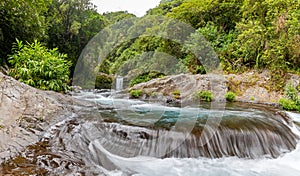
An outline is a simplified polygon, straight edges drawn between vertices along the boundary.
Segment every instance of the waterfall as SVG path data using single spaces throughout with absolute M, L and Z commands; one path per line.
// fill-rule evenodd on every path
M 123 79 L 125 78 L 121 77 L 117 77 L 116 80 L 116 90 L 118 91 L 123 89 Z
M 266 124 L 257 128 L 251 125 L 234 128 L 226 125 L 219 128 L 215 134 L 205 145 L 201 145 L 203 139 L 212 135 L 204 134 L 204 138 L 200 138 L 199 134 L 203 130 L 198 128 L 189 135 L 178 132 L 174 132 L 166 130 L 154 130 L 138 127 L 132 127 L 115 124 L 104 124 L 93 126 L 83 126 L 82 131 L 89 130 L 97 131 L 98 137 L 93 136 L 93 141 L 97 141 L 110 152 L 119 156 L 126 157 L 146 156 L 162 158 L 196 158 L 200 157 L 213 158 L 219 158 L 232 156 L 236 156 L 240 158 L 259 158 L 264 156 L 268 158 L 278 158 L 281 154 L 289 152 L 295 149 L 297 144 L 297 136 L 292 133 L 284 124 L 277 123 L 272 125 Z M 97 150 L 97 146 L 95 146 L 94 150 Z M 275 127 L 271 126 L 275 124 Z M 174 148 L 173 146 L 178 146 Z
M 282 115 L 261 107 L 261 109 L 241 108 L 231 108 L 224 110 L 207 109 L 195 107 L 170 107 L 142 102 L 133 100 L 131 101 L 119 99 L 114 99 L 113 104 L 123 105 L 116 110 L 104 111 L 100 112 L 103 122 L 101 123 L 87 123 L 81 124 L 80 133 L 83 137 L 82 139 L 76 139 L 77 142 L 82 141 L 89 143 L 93 142 L 93 151 L 91 158 L 98 158 L 93 153 L 101 153 L 102 146 L 111 153 L 120 156 L 127 158 L 141 156 L 160 158 L 197 158 L 201 157 L 210 158 L 219 158 L 235 156 L 241 158 L 277 158 L 283 154 L 295 150 L 299 138 L 292 128 L 292 124 L 288 123 Z M 222 113 L 222 120 L 217 128 L 206 123 L 209 118 L 219 117 Z M 185 131 L 186 128 L 180 128 L 177 122 L 184 119 L 186 124 L 193 120 L 193 128 L 189 131 Z M 116 83 L 119 91 L 124 78 L 119 78 Z M 105 105 L 109 104 L 107 99 L 98 99 L 97 102 L 104 101 Z M 71 139 L 65 141 L 75 141 Z M 96 144 L 102 144 L 98 147 Z

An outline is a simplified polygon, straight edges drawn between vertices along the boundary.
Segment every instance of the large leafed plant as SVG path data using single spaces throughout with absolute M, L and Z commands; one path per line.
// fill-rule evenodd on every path
M 66 60 L 67 55 L 59 53 L 56 48 L 54 49 L 49 49 L 47 48 L 37 41 L 31 44 L 28 43 L 24 45 L 21 41 L 17 40 L 13 47 L 13 54 L 9 58 L 9 62 L 12 66 L 9 72 L 9 75 L 20 81 L 25 83 L 31 86 L 44 90 L 51 90 L 59 92 L 64 92 L 69 89 L 68 85 L 70 72 L 69 70 L 71 63 Z

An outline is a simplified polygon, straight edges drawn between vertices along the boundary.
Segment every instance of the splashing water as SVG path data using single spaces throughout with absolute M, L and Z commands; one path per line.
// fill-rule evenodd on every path
M 74 129 L 70 131 L 70 126 L 65 126 L 56 131 L 55 135 L 64 139 L 64 145 L 67 149 L 81 154 L 85 163 L 93 168 L 97 168 L 107 175 L 133 175 L 137 176 L 170 175 L 205 175 L 244 175 L 249 176 L 270 175 L 297 175 L 300 171 L 298 167 L 300 163 L 300 147 L 297 143 L 299 138 L 299 127 L 281 116 L 268 111 L 251 108 L 229 107 L 224 111 L 207 109 L 200 107 L 167 107 L 160 104 L 150 104 L 136 100 L 116 99 L 99 96 L 91 98 L 91 96 L 81 96 L 82 99 L 89 99 L 103 105 L 110 105 L 115 107 L 105 111 L 100 110 L 101 121 L 98 117 L 92 118 L 84 114 Z M 203 127 L 209 115 L 217 116 L 223 114 L 223 119 L 213 137 L 204 145 L 200 145 L 203 135 Z M 190 134 L 186 134 L 180 130 L 171 131 L 179 118 L 184 119 L 196 119 L 195 127 Z M 295 122 L 300 119 L 298 114 L 289 114 Z
M 284 117 L 276 110 L 271 110 L 265 107 L 239 106 L 229 106 L 224 110 L 208 109 L 201 106 L 171 107 L 156 102 L 148 103 L 139 100 L 119 99 L 86 92 L 75 96 L 79 99 L 93 101 L 100 104 L 100 108 L 83 108 L 80 113 L 52 126 L 41 141 L 46 141 L 47 149 L 43 149 L 34 160 L 32 152 L 21 154 L 34 161 L 42 168 L 52 174 L 75 175 L 73 174 L 122 176 L 130 175 L 139 176 L 203 176 L 279 176 L 283 175 L 292 176 L 299 175 L 300 171 L 299 167 L 300 161 L 299 127 L 300 115 L 295 113 L 289 113 Z M 207 119 L 222 115 L 222 120 L 215 130 L 206 124 Z M 176 126 L 178 119 L 187 124 L 192 121 L 194 126 L 192 130 L 187 132 L 185 128 Z M 204 130 L 205 125 L 208 130 Z
M 122 77 L 117 77 L 116 80 L 116 90 L 118 91 L 123 90 L 123 84 L 124 78 Z

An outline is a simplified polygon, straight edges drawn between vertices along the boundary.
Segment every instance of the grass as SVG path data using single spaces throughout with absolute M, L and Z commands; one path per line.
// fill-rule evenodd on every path
M 139 89 L 137 90 L 132 90 L 130 91 L 130 95 L 134 98 L 139 98 L 142 94 L 143 96 L 143 91 Z
M 199 91 L 197 92 L 196 92 L 194 97 L 195 97 L 196 100 L 204 101 L 209 102 L 211 102 L 213 98 L 213 95 L 211 91 Z
M 225 95 L 226 100 L 230 102 L 231 102 L 235 101 L 236 95 L 235 93 L 231 92 L 227 92 Z
M 281 98 L 279 101 L 279 103 L 283 108 L 284 109 L 290 111 L 299 111 L 300 113 L 300 105 L 297 105 L 296 102 L 290 99 L 285 98 Z
M 172 92 L 173 96 L 173 98 L 178 99 L 180 99 L 181 94 L 179 90 L 177 89 Z

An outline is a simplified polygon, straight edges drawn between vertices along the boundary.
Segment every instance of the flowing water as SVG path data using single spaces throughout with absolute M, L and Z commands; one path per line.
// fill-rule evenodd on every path
M 41 173 L 57 175 L 81 175 L 133 175 L 137 176 L 182 175 L 194 176 L 202 175 L 206 176 L 221 175 L 264 176 L 299 175 L 300 154 L 299 135 L 299 126 L 300 118 L 299 114 L 289 113 L 290 118 L 283 116 L 279 111 L 269 107 L 240 104 L 227 105 L 225 109 L 219 108 L 209 108 L 210 104 L 194 105 L 186 105 L 182 107 L 173 107 L 165 105 L 156 100 L 146 101 L 133 100 L 125 98 L 111 98 L 109 93 L 96 94 L 89 92 L 75 95 L 75 98 L 97 102 L 97 107 L 80 109 L 79 113 L 51 127 L 37 145 L 29 147 L 17 160 L 27 159 L 30 165 L 38 165 L 41 169 L 32 171 L 34 174 Z
M 116 89 L 117 91 L 122 90 L 123 90 L 123 84 L 124 78 L 122 77 L 117 77 L 116 80 Z

